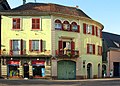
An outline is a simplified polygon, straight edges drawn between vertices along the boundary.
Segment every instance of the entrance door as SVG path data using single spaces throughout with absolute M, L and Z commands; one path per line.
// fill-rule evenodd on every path
M 92 64 L 90 62 L 87 66 L 87 77 L 88 79 L 92 78 Z
M 24 63 L 24 78 L 29 78 L 29 67 L 28 63 Z
M 100 70 L 100 64 L 98 64 L 98 77 L 99 79 L 101 74 L 99 73 L 101 73 Z
M 62 60 L 64 61 L 59 61 L 58 64 L 57 69 L 58 67 L 58 72 L 57 70 L 58 74 L 58 79 L 75 79 L 76 77 L 76 63 L 73 61 L 68 61 Z
M 113 63 L 114 67 L 114 77 L 119 77 L 120 76 L 119 72 L 120 74 L 120 69 L 119 71 L 120 67 L 120 65 L 119 67 L 120 63 L 119 62 L 115 62 Z

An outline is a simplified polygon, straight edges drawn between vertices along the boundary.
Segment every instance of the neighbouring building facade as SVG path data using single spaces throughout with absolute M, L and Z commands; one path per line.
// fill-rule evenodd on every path
M 49 77 L 55 79 L 70 79 L 93 78 L 100 78 L 102 75 L 102 70 L 101 72 L 102 66 L 102 33 L 103 25 L 87 16 L 83 11 L 78 8 L 74 7 L 70 7 L 56 4 L 36 3 L 27 3 L 27 4 L 19 6 L 19 7 L 13 9 L 6 12 L 1 12 L 2 16 L 2 20 L 1 35 L 2 39 L 1 44 L 2 44 L 1 49 L 2 53 L 1 54 L 1 69 L 2 67 L 1 75 L 5 77 L 12 78 L 22 77 L 25 78 L 45 78 Z
M 120 77 L 120 35 L 115 34 L 106 32 L 102 32 L 103 34 L 103 58 L 102 56 L 103 60 L 103 74 L 106 73 L 106 76 L 104 77 Z
M 10 7 L 7 1 L 5 0 L 0 0 L 0 11 L 9 10 L 10 8 Z M 1 33 L 1 14 L 0 16 L 0 35 Z M 0 66 L 0 77 L 1 75 L 1 64 Z M 1 34 L 0 36 L 0 46 L 1 44 Z M 0 54 L 1 52 L 1 46 L 0 48 Z M 1 58 L 0 60 L 0 65 L 1 63 Z

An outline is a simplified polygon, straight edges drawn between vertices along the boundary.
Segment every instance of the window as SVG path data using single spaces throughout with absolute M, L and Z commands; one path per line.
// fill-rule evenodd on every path
M 42 53 L 42 42 L 43 44 L 42 40 L 29 40 L 29 50 L 32 51 L 41 51 Z
M 72 32 L 73 31 L 79 31 L 78 28 L 79 30 L 77 23 L 76 22 L 72 22 L 71 25 Z
M 39 40 L 33 40 L 32 43 L 32 50 L 35 51 L 39 51 Z
M 102 55 L 102 47 L 100 46 L 98 46 L 98 55 Z
M 39 30 L 40 28 L 40 19 L 38 18 L 33 18 L 32 21 L 32 29 L 35 30 Z
M 10 55 L 19 55 L 19 54 L 23 55 L 24 54 L 23 51 L 23 44 L 24 44 L 22 39 L 20 40 L 10 40 Z
M 64 21 L 63 24 L 63 30 L 65 30 L 69 31 L 70 29 L 70 25 L 68 21 Z
M 98 29 L 98 35 L 100 38 L 100 29 Z
M 20 29 L 20 18 L 13 18 L 13 29 L 16 29 L 14 30 L 18 29 L 17 30 Z
M 86 30 L 87 30 L 87 34 L 92 34 L 92 25 L 87 25 Z
M 55 20 L 55 29 L 60 30 L 62 29 L 62 24 L 60 20 Z
M 93 44 L 87 44 L 87 53 L 90 54 L 95 54 L 95 45 Z
M 89 34 L 94 35 L 94 25 L 90 25 L 83 23 L 83 33 L 85 34 Z
M 20 49 L 20 40 L 13 40 L 13 51 L 19 51 Z

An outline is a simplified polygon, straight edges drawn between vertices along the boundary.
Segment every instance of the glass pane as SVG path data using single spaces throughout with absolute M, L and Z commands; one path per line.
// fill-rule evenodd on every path
M 32 41 L 32 50 L 37 51 L 39 50 L 39 41 L 35 40 L 36 41 Z
M 72 30 L 75 31 L 78 29 L 77 26 L 78 25 L 72 25 Z
M 20 41 L 16 40 L 14 40 L 13 43 L 13 51 L 19 51 L 20 49 Z
M 36 23 L 39 23 L 39 19 L 36 19 Z
M 35 23 L 35 19 L 32 19 L 32 23 Z

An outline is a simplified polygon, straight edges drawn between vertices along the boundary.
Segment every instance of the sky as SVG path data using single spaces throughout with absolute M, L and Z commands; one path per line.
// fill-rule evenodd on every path
M 53 3 L 60 4 L 62 5 L 75 7 L 77 5 L 79 6 L 79 10 L 80 9 L 83 11 L 94 20 L 95 20 L 101 23 L 104 27 L 103 31 L 112 33 L 119 34 L 120 36 L 120 26 L 119 28 L 120 20 L 120 0 L 36 0 L 37 3 Z M 11 8 L 14 8 L 19 6 L 23 4 L 23 0 L 7 0 Z M 26 0 L 28 4 L 28 2 L 35 2 L 35 0 Z

